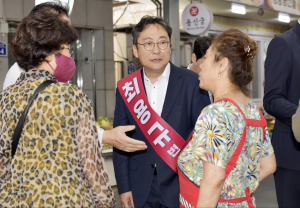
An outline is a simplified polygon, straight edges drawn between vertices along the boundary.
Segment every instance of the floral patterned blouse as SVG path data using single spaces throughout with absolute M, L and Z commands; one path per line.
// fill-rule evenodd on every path
M 204 108 L 199 117 L 195 126 L 193 137 L 185 148 L 183 149 L 178 158 L 178 166 L 187 178 L 199 187 L 200 187 L 203 176 L 203 167 L 202 160 L 223 168 L 225 169 L 228 162 L 236 148 L 242 136 L 245 123 L 243 116 L 235 105 L 227 101 L 219 101 Z M 245 189 L 249 186 L 251 194 L 255 191 L 259 184 L 260 158 L 273 154 L 273 149 L 267 131 L 264 143 L 263 140 L 263 131 L 261 127 L 248 127 L 245 143 L 236 165 L 229 175 L 225 182 L 221 192 L 221 198 L 228 199 L 245 197 Z M 255 119 L 260 120 L 260 114 L 254 103 L 251 100 L 248 105 L 238 104 L 248 119 Z M 225 202 L 218 203 L 217 207 L 248 207 L 247 200 L 237 204 Z M 253 204 L 255 204 L 255 199 L 252 197 Z
M 21 74 L 16 83 L 0 93 L 0 207 L 113 207 L 115 203 L 114 194 L 108 182 L 108 176 L 105 169 L 105 164 L 101 154 L 101 150 L 91 103 L 84 92 L 75 86 L 67 83 L 55 83 L 50 85 L 45 89 L 41 91 L 29 110 L 15 155 L 12 160 L 11 151 L 12 139 L 17 123 L 31 96 L 37 87 L 46 80 L 56 80 L 49 72 L 40 70 L 31 70 Z

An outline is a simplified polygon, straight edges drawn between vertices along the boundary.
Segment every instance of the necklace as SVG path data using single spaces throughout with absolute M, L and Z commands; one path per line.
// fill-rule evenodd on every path
M 216 100 L 220 100 L 218 99 L 220 98 L 226 94 L 231 91 L 236 91 L 234 90 L 238 91 L 242 91 L 240 90 L 234 89 L 230 89 L 228 90 L 221 95 L 217 97 L 216 96 Z

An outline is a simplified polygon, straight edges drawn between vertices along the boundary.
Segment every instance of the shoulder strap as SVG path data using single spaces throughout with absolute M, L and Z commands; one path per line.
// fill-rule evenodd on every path
M 245 122 L 246 125 L 245 125 L 241 139 L 233 154 L 229 160 L 226 166 L 226 180 L 230 173 L 233 169 L 238 159 L 243 147 L 246 140 L 247 130 L 247 126 L 262 127 L 263 131 L 263 140 L 264 142 L 265 134 L 266 121 L 262 114 L 260 110 L 258 109 L 260 113 L 261 120 L 259 120 L 247 119 L 247 118 L 239 106 L 236 102 L 228 98 L 224 98 L 217 101 L 228 101 L 230 102 L 237 107 L 242 114 L 244 118 Z
M 27 106 L 23 112 L 16 127 L 15 132 L 13 136 L 12 149 L 12 158 L 14 157 L 19 141 L 23 127 L 24 122 L 27 115 L 30 107 L 33 101 L 37 96 L 41 90 L 45 89 L 46 87 L 52 83 L 53 83 L 57 82 L 52 80 L 47 80 L 38 86 L 38 87 L 35 91 L 33 95 L 30 98 Z

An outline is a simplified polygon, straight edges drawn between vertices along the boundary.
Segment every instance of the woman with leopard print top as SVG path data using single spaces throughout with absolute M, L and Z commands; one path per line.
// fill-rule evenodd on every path
M 113 207 L 115 203 L 114 194 L 108 182 L 108 177 L 103 160 L 91 103 L 84 92 L 77 87 L 67 83 L 62 83 L 70 80 L 75 70 L 75 66 L 70 46 L 77 38 L 77 31 L 67 22 L 61 19 L 61 15 L 48 8 L 45 8 L 24 18 L 18 27 L 11 45 L 12 51 L 18 63 L 26 72 L 21 75 L 16 83 L 0 93 L 0 207 Z M 52 84 L 40 92 L 37 98 L 31 106 L 24 124 L 23 129 L 16 152 L 13 158 L 11 153 L 12 139 L 18 121 L 35 89 L 46 80 L 56 80 L 61 81 Z

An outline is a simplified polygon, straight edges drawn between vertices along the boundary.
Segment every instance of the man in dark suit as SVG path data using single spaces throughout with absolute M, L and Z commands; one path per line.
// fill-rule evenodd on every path
M 139 60 L 144 68 L 140 71 L 147 98 L 152 109 L 163 119 L 186 141 L 192 131 L 199 115 L 202 109 L 211 103 L 207 92 L 199 88 L 198 75 L 192 71 L 179 68 L 169 62 L 171 51 L 170 44 L 172 29 L 163 19 L 145 15 L 132 31 L 134 47 L 133 45 L 134 54 Z M 116 97 L 116 105 L 114 119 L 114 126 L 127 125 L 136 125 L 136 129 L 126 135 L 136 139 L 146 142 L 148 149 L 132 153 L 127 153 L 114 148 L 113 160 L 118 189 L 122 206 L 129 207 L 128 202 L 137 207 L 179 207 L 179 186 L 178 177 L 174 170 L 167 165 L 161 157 L 157 154 L 135 121 L 121 96 L 120 92 L 117 88 Z
M 273 145 L 277 163 L 277 170 L 274 175 L 276 188 L 277 198 L 279 207 L 300 207 L 300 144 L 296 141 L 291 128 L 292 117 L 296 112 L 300 96 L 300 61 L 299 57 L 300 51 L 300 25 L 298 21 L 294 27 L 294 28 L 278 36 L 271 41 L 268 48 L 266 61 L 265 62 L 265 84 L 264 107 L 267 112 L 276 118 L 274 130 L 272 138 L 272 145 Z

